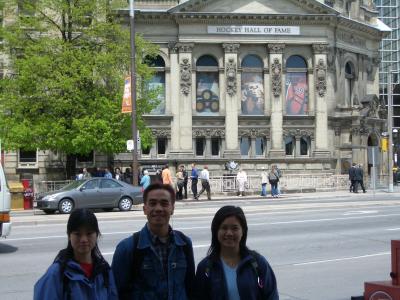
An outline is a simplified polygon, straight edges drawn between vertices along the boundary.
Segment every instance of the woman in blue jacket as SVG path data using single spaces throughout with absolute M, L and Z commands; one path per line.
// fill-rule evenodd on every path
M 70 216 L 67 225 L 67 229 L 68 243 L 67 247 L 59 252 L 54 261 L 47 271 L 34 286 L 34 300 L 62 300 L 66 299 L 115 300 L 119 298 L 118 297 L 113 275 L 109 265 L 102 256 L 98 247 L 97 242 L 100 233 L 96 216 L 90 210 L 84 209 L 75 209 Z
M 209 249 L 207 257 L 202 260 L 197 267 L 195 283 L 196 285 L 196 299 L 207 300 L 279 300 L 277 285 L 274 273 L 272 269 L 264 257 L 256 252 L 248 249 L 246 245 L 247 234 L 248 230 L 247 223 L 243 210 L 239 207 L 229 206 L 225 206 L 218 210 L 213 219 L 211 227 L 212 235 L 211 245 Z

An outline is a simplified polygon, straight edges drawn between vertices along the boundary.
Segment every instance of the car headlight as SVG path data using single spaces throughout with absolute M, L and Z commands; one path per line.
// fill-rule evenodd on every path
M 56 199 L 57 197 L 57 195 L 50 195 L 43 197 L 43 199 L 41 200 L 48 201 L 52 201 Z

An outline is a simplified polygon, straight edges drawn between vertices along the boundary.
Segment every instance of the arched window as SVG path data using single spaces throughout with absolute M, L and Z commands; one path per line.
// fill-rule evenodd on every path
M 219 78 L 218 63 L 216 59 L 208 55 L 204 55 L 197 60 L 196 67 L 196 110 L 198 114 L 203 115 L 211 115 L 215 114 L 219 112 Z
M 353 64 L 351 62 L 347 62 L 345 65 L 345 102 L 347 106 L 353 106 L 352 99 L 353 101 L 353 91 L 354 87 L 355 75 Z
M 311 140 L 310 137 L 306 136 L 302 136 L 300 139 L 300 155 L 309 155 L 310 153 Z
M 264 114 L 264 91 L 263 68 L 263 62 L 258 56 L 254 55 L 248 55 L 242 60 L 241 88 L 242 92 L 241 107 L 241 113 L 244 115 L 260 115 Z
M 147 84 L 149 95 L 150 100 L 154 100 L 156 105 L 149 114 L 160 115 L 165 114 L 165 62 L 161 56 L 157 56 L 155 57 L 145 57 L 145 63 L 154 70 L 154 74 Z M 156 93 L 156 95 L 153 94 Z
M 289 57 L 286 63 L 286 102 L 286 115 L 306 115 L 308 112 L 308 93 L 307 70 L 307 66 L 306 62 L 302 57 L 297 55 L 294 55 Z
M 295 137 L 291 136 L 286 136 L 284 140 L 285 144 L 285 154 L 293 156 L 295 152 Z

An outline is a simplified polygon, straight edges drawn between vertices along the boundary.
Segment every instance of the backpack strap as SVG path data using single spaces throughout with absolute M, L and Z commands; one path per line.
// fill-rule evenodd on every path
M 258 253 L 254 251 L 250 251 L 250 257 L 251 255 L 250 262 L 250 263 L 255 274 L 257 278 L 257 282 L 259 293 L 259 297 L 258 295 L 257 299 L 262 299 L 264 284 L 265 284 L 261 276 L 262 276 L 262 273 L 258 264 L 257 259 L 259 256 L 259 254 Z

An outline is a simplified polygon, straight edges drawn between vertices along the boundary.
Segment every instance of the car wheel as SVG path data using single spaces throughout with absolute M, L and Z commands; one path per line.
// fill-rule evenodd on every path
M 103 208 L 102 210 L 106 212 L 110 212 L 114 209 L 112 208 Z
M 127 211 L 131 210 L 132 204 L 132 200 L 128 197 L 124 197 L 119 200 L 118 207 L 121 211 Z
M 55 210 L 45 209 L 42 211 L 46 214 L 54 214 L 55 212 Z
M 64 214 L 68 214 L 71 213 L 74 207 L 74 204 L 72 200 L 68 199 L 64 199 L 60 201 L 59 205 L 59 209 L 60 213 Z

